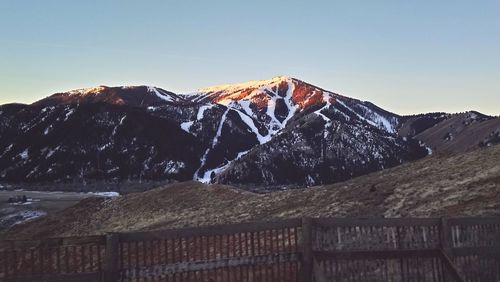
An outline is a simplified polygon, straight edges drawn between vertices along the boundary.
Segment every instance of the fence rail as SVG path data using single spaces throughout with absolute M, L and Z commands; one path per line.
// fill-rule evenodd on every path
M 273 221 L 143 232 L 115 233 L 99 236 L 52 238 L 40 240 L 0 241 L 0 281 L 161 281 L 319 281 L 500 281 L 500 218 L 408 218 L 386 219 L 310 218 Z

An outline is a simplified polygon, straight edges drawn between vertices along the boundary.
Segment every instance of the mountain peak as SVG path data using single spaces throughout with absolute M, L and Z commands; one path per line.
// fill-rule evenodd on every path
M 286 76 L 276 76 L 271 79 L 265 80 L 255 80 L 239 83 L 218 85 L 202 88 L 198 90 L 198 93 L 211 93 L 224 91 L 225 92 L 234 92 L 243 90 L 248 89 L 254 89 L 266 86 L 270 86 L 278 84 L 285 82 L 292 82 L 293 78 Z
M 297 79 L 287 76 L 277 76 L 267 80 L 257 80 L 233 84 L 218 85 L 200 89 L 191 95 L 195 97 L 192 101 L 199 102 L 211 102 L 224 105 L 228 105 L 234 102 L 245 101 L 249 101 L 260 109 L 268 106 L 270 101 L 273 105 L 278 99 L 284 99 L 291 104 L 297 105 L 298 108 L 303 109 L 316 104 L 329 101 L 335 94 Z
M 92 94 L 97 95 L 95 94 L 100 94 L 104 91 L 109 88 L 108 86 L 100 85 L 100 86 L 85 88 L 71 90 L 67 92 L 65 92 L 65 94 L 70 95 L 87 95 Z
M 94 87 L 71 90 L 66 92 L 57 93 L 39 101 L 33 104 L 38 105 L 78 104 L 95 103 L 103 103 L 119 105 L 126 105 L 142 107 L 157 106 L 178 101 L 185 101 L 182 97 L 157 87 L 147 86 L 127 86 L 111 87 L 102 85 Z

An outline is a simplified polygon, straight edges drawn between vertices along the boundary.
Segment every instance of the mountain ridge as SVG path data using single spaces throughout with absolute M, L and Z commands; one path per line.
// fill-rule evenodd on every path
M 414 117 L 402 116 L 385 110 L 370 102 L 362 101 L 335 93 L 291 77 L 281 76 L 270 79 L 236 84 L 207 87 L 190 94 L 177 94 L 157 87 L 147 86 L 94 87 L 55 94 L 29 105 L 1 105 L 0 111 L 0 181 L 81 181 L 94 178 L 121 181 L 128 179 L 169 179 L 180 181 L 193 179 L 205 182 L 215 182 L 246 186 L 315 185 L 336 182 L 424 157 L 434 150 L 422 142 L 426 137 L 421 133 L 435 127 L 450 118 L 449 114 L 426 114 Z M 465 125 L 470 127 L 483 126 L 485 145 L 497 142 L 500 130 L 495 131 L 499 119 L 488 118 L 494 121 L 484 127 L 483 120 Z M 463 147 L 469 149 L 480 146 L 469 140 Z M 69 160 L 54 159 L 56 153 L 68 156 Z M 182 139 L 188 147 L 175 143 L 168 140 Z M 434 149 L 443 147 L 435 141 Z M 184 156 L 177 151 L 192 152 Z M 71 136 L 93 136 L 94 140 L 82 137 Z M 455 134 L 455 140 L 460 139 L 460 132 Z M 148 138 L 139 135 L 148 132 Z

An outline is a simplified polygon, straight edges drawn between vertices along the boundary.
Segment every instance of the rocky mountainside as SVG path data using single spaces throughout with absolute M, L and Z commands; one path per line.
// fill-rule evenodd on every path
M 131 107 L 120 107 L 113 105 L 100 103 L 92 104 L 45 106 L 32 106 L 6 105 L 1 107 L 2 114 L 0 130 L 0 152 L 0 178 L 11 182 L 22 181 L 48 181 L 52 180 L 69 181 L 84 181 L 88 179 L 158 179 L 168 177 L 181 180 L 191 178 L 195 167 L 199 164 L 200 144 L 196 138 L 179 128 L 178 124 Z
M 163 180 L 167 179 L 180 181 L 195 180 L 248 186 L 307 186 L 337 182 L 427 156 L 433 150 L 442 149 L 433 141 L 441 134 L 440 125 L 454 117 L 448 114 L 430 114 L 411 117 L 404 117 L 384 110 L 369 102 L 364 102 L 328 91 L 294 78 L 278 77 L 269 80 L 255 81 L 239 84 L 218 86 L 201 89 L 194 93 L 182 95 L 151 86 L 113 87 L 102 86 L 54 94 L 31 105 L 11 104 L 0 106 L 0 182 L 38 182 L 42 181 L 81 182 L 96 180 L 122 181 Z M 480 120 L 466 125 L 471 129 L 488 122 L 482 132 L 490 137 L 484 145 L 497 143 L 500 135 L 498 118 L 485 117 L 491 121 Z M 453 131 L 454 140 L 460 139 L 463 131 Z M 474 144 L 460 147 L 469 149 L 478 145 Z M 426 134 L 431 129 L 439 133 Z
M 429 217 L 452 216 L 500 216 L 500 145 L 490 147 L 450 156 L 437 155 L 352 179 L 348 181 L 329 185 L 263 194 L 257 194 L 225 185 L 208 185 L 193 181 L 173 184 L 144 192 L 130 194 L 110 199 L 95 198 L 87 199 L 72 207 L 22 225 L 17 225 L 3 236 L 15 238 L 37 238 L 51 236 L 63 236 L 144 230 L 268 220 L 279 218 L 290 218 L 306 216 L 317 217 Z

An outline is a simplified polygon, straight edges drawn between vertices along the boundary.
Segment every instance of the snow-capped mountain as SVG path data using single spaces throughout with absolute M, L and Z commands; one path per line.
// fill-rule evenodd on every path
M 152 107 L 162 105 L 166 103 L 181 103 L 185 101 L 185 97 L 156 87 L 148 86 L 136 86 L 114 87 L 98 86 L 98 87 L 79 89 L 61 93 L 57 93 L 51 96 L 34 103 L 34 105 L 50 105 L 73 104 L 105 103 L 107 104 L 122 105 L 138 107 Z
M 201 89 L 194 93 L 184 95 L 149 86 L 108 87 L 102 86 L 54 94 L 31 105 L 12 104 L 0 106 L 0 181 L 83 181 L 95 179 L 118 180 L 146 180 L 171 179 L 180 181 L 193 179 L 208 182 L 230 183 L 242 185 L 312 185 L 339 181 L 425 156 L 432 150 L 412 137 L 416 134 L 399 134 L 402 127 L 412 131 L 420 118 L 402 117 L 384 110 L 370 103 L 343 96 L 290 77 L 276 77 L 269 80 L 255 81 L 239 84 L 217 86 Z

